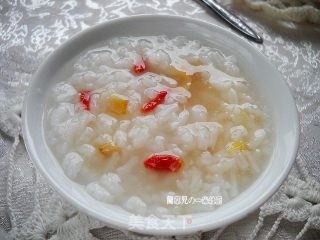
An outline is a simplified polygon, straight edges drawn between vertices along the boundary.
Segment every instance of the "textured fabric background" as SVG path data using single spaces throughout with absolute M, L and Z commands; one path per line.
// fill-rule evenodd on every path
M 19 128 L 19 113 L 24 93 L 29 81 L 39 65 L 47 55 L 77 32 L 101 22 L 120 17 L 139 14 L 170 14 L 187 16 L 228 27 L 214 15 L 196 1 L 187 0 L 73 0 L 1 0 L 0 5 L 0 127 L 1 131 L 0 136 L 0 226 L 4 229 L 0 233 L 0 239 L 5 239 L 5 231 L 10 231 L 10 235 L 16 239 L 131 239 L 132 235 L 108 228 L 78 212 L 67 204 L 53 191 L 39 174 L 28 157 L 23 144 L 18 145 L 14 157 L 10 159 L 10 151 L 15 133 Z M 263 45 L 253 45 L 263 53 L 282 74 L 293 94 L 300 114 L 301 132 L 301 139 L 298 157 L 300 163 L 307 168 L 294 166 L 291 176 L 296 178 L 320 180 L 320 30 L 319 25 L 302 24 L 298 25 L 288 22 L 273 21 L 262 14 L 253 12 L 240 3 L 232 4 L 227 0 L 222 3 L 232 9 L 260 34 L 265 40 Z M 218 239 L 248 239 L 257 222 L 259 210 L 246 218 L 226 228 Z M 273 234 L 275 239 L 294 239 L 305 223 L 305 219 L 295 221 L 281 220 L 278 231 Z M 268 215 L 257 239 L 265 239 L 278 216 L 273 214 Z M 320 239 L 319 230 L 308 230 L 301 239 L 313 240 Z M 208 239 L 214 235 L 213 231 L 208 233 L 202 234 L 201 238 Z M 320 190 L 314 186 L 310 191 Z M 200 239 L 198 235 L 192 239 Z M 313 205 L 319 205 L 318 201 Z

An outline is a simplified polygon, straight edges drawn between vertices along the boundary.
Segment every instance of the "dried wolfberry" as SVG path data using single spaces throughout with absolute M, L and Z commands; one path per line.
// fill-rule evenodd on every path
M 90 91 L 81 91 L 80 94 L 80 101 L 82 104 L 84 109 L 90 111 L 90 101 L 91 95 Z
M 141 60 L 137 62 L 133 65 L 133 69 L 134 73 L 139 74 L 144 72 L 146 68 L 146 66 L 145 62 L 141 59 Z
M 144 112 L 148 112 L 156 108 L 158 105 L 163 103 L 165 99 L 165 98 L 168 93 L 167 91 L 160 91 L 155 98 L 154 98 L 147 103 L 143 105 L 141 111 Z
M 178 157 L 174 155 L 164 154 L 154 154 L 144 161 L 144 165 L 145 167 L 153 170 L 162 171 L 167 171 L 176 172 L 181 168 L 183 161 Z

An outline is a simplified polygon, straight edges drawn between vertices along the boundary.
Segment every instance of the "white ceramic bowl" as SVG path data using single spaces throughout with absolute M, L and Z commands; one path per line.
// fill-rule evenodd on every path
M 134 231 L 146 234 L 169 235 L 177 235 L 209 230 L 237 221 L 256 209 L 261 205 L 277 190 L 288 174 L 295 159 L 298 144 L 299 134 L 298 120 L 296 108 L 287 86 L 280 75 L 269 62 L 251 43 L 220 27 L 193 19 L 171 16 L 156 16 L 142 15 L 109 21 L 83 31 L 63 44 L 49 56 L 36 73 L 28 89 L 23 110 L 23 134 L 28 153 L 38 168 L 56 190 L 66 199 L 80 210 L 104 222 L 109 226 L 128 230 L 131 214 L 117 206 L 104 204 L 93 199 L 78 185 L 65 176 L 63 171 L 47 145 L 44 137 L 43 122 L 46 98 L 53 84 L 59 81 L 65 80 L 66 76 L 70 75 L 74 60 L 83 52 L 112 37 L 125 36 L 166 35 L 170 37 L 183 35 L 192 40 L 198 40 L 208 46 L 217 48 L 228 54 L 236 55 L 239 66 L 244 75 L 254 87 L 265 103 L 271 110 L 271 119 L 273 123 L 273 136 L 274 147 L 272 151 L 270 160 L 264 171 L 251 186 L 231 201 L 212 212 L 192 214 L 192 223 L 185 225 L 182 219 L 175 219 L 169 228 L 149 229 L 134 229 Z

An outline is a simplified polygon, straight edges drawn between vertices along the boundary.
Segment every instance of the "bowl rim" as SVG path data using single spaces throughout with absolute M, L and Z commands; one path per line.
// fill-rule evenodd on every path
M 27 118 L 27 106 L 32 92 L 29 91 L 39 77 L 40 72 L 54 57 L 57 53 L 58 50 L 68 45 L 77 39 L 96 31 L 102 27 L 106 27 L 111 24 L 122 23 L 128 21 L 143 19 L 155 18 L 176 21 L 187 21 L 202 25 L 206 25 L 211 28 L 214 28 L 220 31 L 233 36 L 238 41 L 253 49 L 253 45 L 243 38 L 234 33 L 229 30 L 217 25 L 193 18 L 188 17 L 162 14 L 157 15 L 147 14 L 140 14 L 138 15 L 128 16 L 106 21 L 90 27 L 77 33 L 57 47 L 40 65 L 30 81 L 25 97 L 22 110 L 22 134 L 29 157 L 31 158 L 36 167 L 54 189 L 56 191 L 65 199 L 79 210 L 105 223 L 110 226 L 120 230 L 131 231 L 127 222 L 115 221 L 111 218 L 101 214 L 99 215 L 91 210 L 90 207 L 78 202 L 77 200 L 68 193 L 59 188 L 59 184 L 52 178 L 48 175 L 45 167 L 41 162 L 36 150 L 34 149 L 29 140 L 30 136 Z M 243 209 L 235 214 L 232 219 L 227 219 L 209 222 L 201 226 L 195 226 L 191 225 L 183 229 L 135 229 L 131 232 L 136 232 L 141 234 L 165 236 L 172 235 L 183 235 L 192 234 L 201 231 L 208 231 L 231 224 L 243 218 L 255 210 L 265 202 L 277 191 L 288 175 L 295 161 L 298 149 L 299 141 L 300 129 L 298 113 L 293 96 L 286 83 L 280 74 L 289 95 L 290 101 L 294 107 L 293 112 L 295 119 L 292 119 L 294 127 L 295 135 L 294 139 L 293 150 L 288 161 L 289 164 L 286 167 L 273 185 L 264 196 L 254 202 L 254 204 L 247 208 Z M 256 53 L 258 54 L 268 62 L 271 62 L 257 49 L 255 49 Z M 271 63 L 270 66 L 275 72 L 279 72 Z

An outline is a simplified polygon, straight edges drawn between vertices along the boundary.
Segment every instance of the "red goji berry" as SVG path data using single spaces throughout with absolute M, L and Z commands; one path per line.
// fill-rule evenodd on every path
M 80 101 L 82 104 L 84 109 L 90 111 L 90 101 L 91 95 L 90 91 L 81 91 L 80 94 Z
M 181 168 L 183 161 L 178 157 L 174 155 L 164 154 L 154 154 L 144 161 L 144 165 L 145 167 L 153 170 L 162 171 L 167 171 L 176 172 Z
M 144 112 L 148 112 L 156 108 L 158 105 L 163 103 L 165 99 L 165 98 L 168 93 L 167 91 L 160 91 L 157 96 L 153 99 L 149 101 L 149 102 L 143 105 L 141 111 Z
M 137 62 L 133 65 L 133 72 L 137 74 L 143 73 L 146 69 L 146 65 L 144 61 L 142 60 L 141 60 Z

